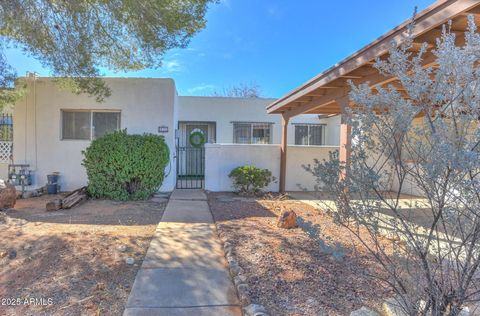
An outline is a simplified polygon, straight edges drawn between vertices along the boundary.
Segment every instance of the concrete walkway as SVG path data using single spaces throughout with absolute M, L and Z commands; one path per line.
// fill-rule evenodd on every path
M 175 190 L 172 194 L 150 245 L 143 263 L 137 275 L 125 309 L 124 316 L 140 315 L 153 315 L 184 316 L 189 315 L 230 316 L 238 316 L 242 315 L 241 309 L 234 286 L 229 274 L 221 245 L 217 238 L 212 216 L 209 209 L 205 193 L 200 190 Z

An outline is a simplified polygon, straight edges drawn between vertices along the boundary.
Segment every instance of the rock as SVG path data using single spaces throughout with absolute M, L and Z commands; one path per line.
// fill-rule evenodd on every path
M 126 252 L 127 250 L 127 246 L 123 244 L 121 246 L 120 244 L 117 248 L 118 251 L 122 252 Z
M 249 288 L 247 284 L 240 284 L 237 286 L 237 290 L 238 294 L 240 300 L 243 305 L 246 305 L 250 303 L 249 290 Z
M 244 283 L 246 283 L 247 279 L 246 275 L 240 274 L 234 277 L 234 284 L 237 285 Z
M 11 259 L 15 259 L 17 256 L 17 251 L 14 249 L 10 249 L 8 252 L 8 258 Z
M 131 257 L 127 257 L 125 261 L 128 265 L 133 265 L 135 263 L 135 259 Z
M 25 244 L 23 247 L 24 250 L 29 250 L 33 248 L 34 247 L 30 244 Z
M 262 305 L 256 304 L 251 304 L 245 307 L 244 308 L 244 312 L 246 316 L 266 316 L 268 315 L 266 310 Z
M 297 216 L 295 212 L 293 211 L 287 211 L 282 214 L 277 223 L 277 227 L 282 228 L 289 229 L 297 227 Z
M 243 274 L 244 271 L 243 270 L 238 264 L 231 264 L 230 267 L 231 273 L 235 276 L 241 274 Z
M 350 315 L 351 316 L 380 316 L 378 313 L 364 306 L 359 309 L 351 312 Z
M 15 188 L 16 187 L 8 183 L 0 183 L 0 209 L 4 209 L 13 208 L 15 205 L 17 197 L 17 193 Z

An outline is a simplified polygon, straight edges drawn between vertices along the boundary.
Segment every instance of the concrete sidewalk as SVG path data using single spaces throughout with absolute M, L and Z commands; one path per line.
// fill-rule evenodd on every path
M 186 315 L 237 316 L 242 315 L 240 304 L 236 294 L 235 288 L 229 274 L 221 245 L 217 238 L 212 216 L 209 209 L 205 193 L 200 190 L 175 190 L 172 194 L 151 243 L 141 268 L 138 272 L 124 312 L 124 316 L 141 315 L 155 315 L 182 316 Z

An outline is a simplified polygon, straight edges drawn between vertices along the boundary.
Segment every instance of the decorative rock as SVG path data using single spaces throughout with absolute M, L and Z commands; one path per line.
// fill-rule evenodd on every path
M 25 250 L 29 250 L 33 248 L 34 247 L 30 244 L 27 244 L 23 246 L 24 251 Z
M 243 305 L 246 305 L 250 303 L 249 290 L 249 288 L 247 284 L 240 284 L 237 286 L 237 290 L 239 298 Z
M 16 187 L 8 183 L 6 183 L 2 180 L 0 180 L 0 209 L 4 209 L 13 208 L 15 205 L 17 197 L 17 193 L 15 188 Z
M 350 315 L 351 316 L 380 316 L 378 313 L 364 306 L 359 309 L 351 312 Z
M 282 214 L 277 223 L 277 227 L 282 228 L 289 229 L 297 227 L 297 216 L 295 212 L 293 211 L 287 211 Z
M 135 261 L 134 258 L 130 257 L 127 257 L 125 261 L 127 264 L 132 265 L 136 262 Z
M 246 316 L 268 316 L 266 309 L 261 305 L 257 304 L 250 304 L 243 309 Z
M 17 256 L 17 251 L 14 249 L 10 249 L 8 252 L 8 258 L 11 259 L 15 259 Z
M 237 286 L 241 284 L 244 284 L 247 280 L 246 276 L 242 274 L 240 274 L 234 277 L 234 284 Z
M 230 254 L 229 256 L 227 253 L 226 258 L 227 260 L 230 265 L 236 265 L 237 263 L 237 262 L 234 257 Z
M 121 246 L 120 244 L 117 248 L 118 251 L 122 252 L 126 252 L 127 250 L 127 246 L 123 244 Z
M 230 270 L 233 275 L 236 276 L 240 274 L 243 274 L 244 271 L 243 270 L 238 264 L 231 264 L 230 266 Z

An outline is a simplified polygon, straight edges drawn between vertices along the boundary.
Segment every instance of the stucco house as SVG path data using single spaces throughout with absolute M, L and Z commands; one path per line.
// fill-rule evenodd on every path
M 278 179 L 280 170 L 280 145 L 282 137 L 282 116 L 278 114 L 268 114 L 265 107 L 275 99 L 254 99 L 215 97 L 178 97 L 174 80 L 159 78 L 104 78 L 112 91 L 112 95 L 100 104 L 87 95 L 77 95 L 61 89 L 52 78 L 32 76 L 27 78 L 28 94 L 13 107 L 13 155 L 11 162 L 18 164 L 28 164 L 32 174 L 32 188 L 44 186 L 48 174 L 59 171 L 61 190 L 71 190 L 87 184 L 86 173 L 82 164 L 82 151 L 90 145 L 90 141 L 116 129 L 126 129 L 130 133 L 153 133 L 163 135 L 170 150 L 170 163 L 167 167 L 167 176 L 160 190 L 169 192 L 175 188 L 203 188 L 214 191 L 228 191 L 232 189 L 228 174 L 235 166 L 251 164 L 270 169 Z M 338 149 L 340 126 L 340 116 L 305 114 L 292 119 L 288 125 L 288 143 L 291 148 L 291 157 L 289 189 L 298 191 L 304 186 L 313 189 L 314 179 L 303 169 L 302 164 L 312 163 L 314 158 L 326 157 L 329 151 Z M 279 189 L 278 183 L 273 183 L 269 189 L 275 191 Z

